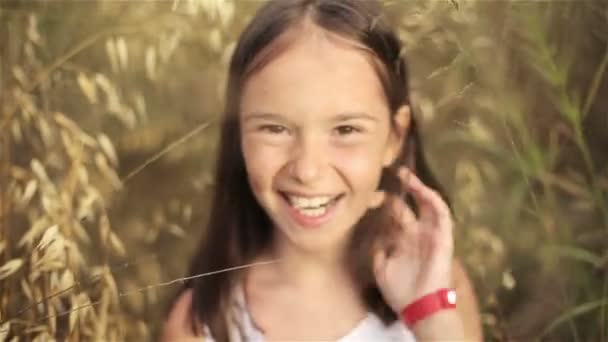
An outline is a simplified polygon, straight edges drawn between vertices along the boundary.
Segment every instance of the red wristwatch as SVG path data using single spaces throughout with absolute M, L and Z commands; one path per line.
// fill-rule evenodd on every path
M 451 309 L 456 307 L 456 293 L 454 289 L 443 288 L 426 295 L 416 300 L 405 307 L 402 312 L 402 316 L 403 320 L 408 327 L 412 327 L 417 322 L 426 318 L 436 312 L 443 309 Z

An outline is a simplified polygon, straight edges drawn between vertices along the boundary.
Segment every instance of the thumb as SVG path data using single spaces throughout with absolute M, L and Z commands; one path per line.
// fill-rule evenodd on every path
M 386 193 L 383 191 L 376 191 L 372 194 L 369 205 L 367 206 L 371 209 L 376 209 L 380 207 L 384 202 L 386 198 Z
M 387 260 L 387 254 L 384 249 L 378 248 L 374 254 L 373 259 L 373 265 L 374 275 L 378 284 L 384 282 L 386 262 Z

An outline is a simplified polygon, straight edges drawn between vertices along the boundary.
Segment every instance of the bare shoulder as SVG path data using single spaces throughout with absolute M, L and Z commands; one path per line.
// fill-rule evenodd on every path
M 452 281 L 458 297 L 458 302 L 457 309 L 462 319 L 464 327 L 465 338 L 470 341 L 483 341 L 479 310 L 477 300 L 473 286 L 465 269 L 461 262 L 459 260 L 455 259 L 453 263 L 452 272 Z
M 202 337 L 194 335 L 196 334 L 192 330 L 191 324 L 192 290 L 190 289 L 183 291 L 174 303 L 164 324 L 160 342 L 179 341 L 193 342 L 196 341 L 200 342 L 203 341 Z

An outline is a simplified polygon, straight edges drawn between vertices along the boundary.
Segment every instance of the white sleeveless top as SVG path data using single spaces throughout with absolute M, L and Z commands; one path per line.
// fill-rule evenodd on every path
M 377 315 L 370 312 L 361 322 L 346 335 L 338 339 L 337 342 L 415 342 L 416 340 L 411 331 L 402 323 L 398 320 L 386 326 Z M 234 324 L 236 329 L 230 332 L 230 341 L 239 342 L 265 342 L 266 340 L 262 332 L 256 328 L 254 323 L 246 307 L 245 297 L 242 289 L 239 285 L 235 291 L 235 307 Z M 205 333 L 203 341 L 215 342 L 207 327 L 205 327 Z

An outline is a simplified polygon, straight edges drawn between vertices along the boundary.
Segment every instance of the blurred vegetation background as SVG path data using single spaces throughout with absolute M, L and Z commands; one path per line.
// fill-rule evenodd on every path
M 179 286 L 206 217 L 227 62 L 239 33 L 261 2 L 240 0 L 109 1 L 1 1 L 0 9 L 0 341 L 38 340 L 153 340 L 157 336 L 167 303 Z M 456 209 L 458 253 L 475 281 L 486 340 L 608 341 L 608 1 L 447 1 L 386 0 L 387 12 L 405 43 L 411 72 L 414 103 L 432 165 L 449 190 Z

